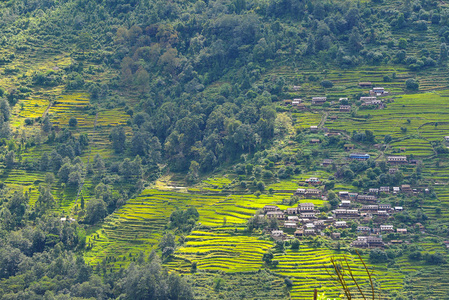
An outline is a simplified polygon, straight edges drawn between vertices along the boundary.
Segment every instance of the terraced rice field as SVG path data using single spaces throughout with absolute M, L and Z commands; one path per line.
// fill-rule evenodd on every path
M 253 216 L 257 210 L 268 204 L 277 204 L 282 210 L 290 206 L 281 205 L 282 199 L 291 197 L 291 193 L 281 193 L 273 195 L 262 195 L 258 197 L 251 195 L 195 194 L 153 190 L 146 190 L 135 199 L 129 200 L 127 204 L 107 218 L 102 228 L 91 235 L 90 240 L 93 246 L 92 250 L 86 253 L 86 259 L 93 263 L 113 253 L 123 255 L 129 252 L 138 254 L 141 250 L 148 251 L 157 244 L 164 230 L 171 212 L 177 208 L 183 209 L 188 206 L 195 206 L 200 214 L 199 223 L 204 226 L 216 227 L 222 225 L 239 227 L 245 224 L 247 219 Z M 313 199 L 304 199 L 300 202 L 313 202 L 318 206 L 323 204 L 323 200 Z M 98 234 L 99 238 L 93 239 Z
M 429 141 L 423 139 L 409 138 L 411 139 L 406 139 L 396 142 L 390 144 L 392 150 L 391 154 L 396 155 L 407 155 L 405 156 L 413 155 L 419 157 L 425 157 L 429 156 L 434 155 L 433 149 Z
M 313 292 L 314 288 L 324 291 L 329 295 L 336 296 L 340 296 L 340 289 L 333 285 L 326 271 L 325 267 L 330 268 L 330 258 L 342 259 L 344 254 L 348 259 L 355 278 L 367 288 L 368 278 L 360 262 L 357 262 L 355 256 L 343 252 L 339 252 L 325 248 L 310 248 L 306 246 L 301 246 L 299 250 L 287 250 L 285 254 L 276 255 L 274 259 L 279 260 L 279 265 L 272 271 L 290 278 L 294 281 L 294 285 L 291 291 L 292 298 L 297 299 L 309 299 L 313 298 Z M 396 272 L 388 272 L 385 267 L 376 266 L 375 278 L 377 278 L 376 283 L 380 285 L 382 289 L 391 291 L 393 289 L 402 289 L 403 285 L 402 281 L 404 276 Z M 369 270 L 373 266 L 368 266 Z M 350 287 L 355 289 L 355 285 Z
M 262 240 L 255 237 L 237 234 L 233 234 L 217 231 L 193 231 L 187 238 L 187 242 L 180 248 L 176 251 L 176 257 L 193 262 L 197 262 L 199 270 L 235 272 L 250 272 L 259 270 L 262 266 L 262 257 L 265 252 L 273 246 L 271 240 Z
M 302 112 L 303 113 L 297 112 L 293 112 L 292 114 L 292 118 L 294 122 L 294 125 L 295 129 L 303 129 L 310 128 L 310 126 L 317 126 L 319 125 L 322 118 L 322 114 L 318 113 Z
M 377 110 L 365 110 L 359 111 L 360 118 L 340 118 L 333 122 L 325 125 L 331 129 L 344 130 L 350 133 L 355 130 L 361 131 L 368 130 L 372 130 L 376 136 L 382 137 L 388 134 L 395 138 L 402 138 L 408 135 L 419 135 L 425 138 L 428 136 L 424 131 L 421 135 L 420 126 L 430 122 L 444 122 L 448 119 L 449 113 L 449 102 L 447 98 L 435 93 L 426 93 L 422 94 L 417 94 L 405 95 L 395 99 L 393 103 L 387 104 L 387 109 Z M 401 130 L 401 127 L 408 129 L 405 133 Z M 368 114 L 372 117 L 366 118 L 361 117 L 369 115 Z

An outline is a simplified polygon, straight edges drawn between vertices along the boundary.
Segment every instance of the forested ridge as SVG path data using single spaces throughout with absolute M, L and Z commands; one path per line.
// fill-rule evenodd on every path
M 395 89 L 393 94 L 415 93 L 419 90 L 436 91 L 447 89 L 447 68 L 449 33 L 449 8 L 445 3 L 425 0 L 319 1 L 285 0 L 97 1 L 11 0 L 0 3 L 0 152 L 0 299 L 186 299 L 214 297 L 230 299 L 244 298 L 252 293 L 232 286 L 234 278 L 223 271 L 188 276 L 197 272 L 197 263 L 190 256 L 176 257 L 176 250 L 201 235 L 198 230 L 212 230 L 217 219 L 225 231 L 216 234 L 252 238 L 252 231 L 280 227 L 276 220 L 259 222 L 252 211 L 244 211 L 245 222 L 237 223 L 235 214 L 227 210 L 221 215 L 201 219 L 202 206 L 218 207 L 224 203 L 234 203 L 234 195 L 248 195 L 255 202 L 292 189 L 276 187 L 274 183 L 319 170 L 319 161 L 330 157 L 350 141 L 368 149 L 377 142 L 388 144 L 394 140 L 391 136 L 357 128 L 341 137 L 326 137 L 319 146 L 309 150 L 309 136 L 303 125 L 292 127 L 296 120 L 282 104 L 286 99 L 327 95 L 333 101 L 349 96 L 342 104 L 355 104 L 358 109 L 350 111 L 353 121 L 362 123 L 374 117 L 357 100 L 368 92 L 355 88 L 365 71 Z M 367 189 L 379 185 L 414 184 L 423 188 L 438 171 L 426 173 L 422 166 L 388 175 L 387 165 L 370 161 L 363 163 L 354 162 L 332 167 L 332 174 L 324 183 L 329 199 L 320 209 L 323 216 L 340 205 L 333 188 Z M 254 297 L 290 297 L 293 283 L 287 275 L 262 271 L 250 269 L 250 286 L 270 281 L 272 285 L 257 289 Z M 404 226 L 439 218 L 446 208 L 443 204 L 429 214 L 424 198 L 415 197 L 412 204 L 408 199 L 395 199 L 397 205 L 411 205 L 414 211 L 396 215 L 396 222 Z M 373 253 L 372 263 L 387 261 L 393 267 L 395 258 L 412 251 L 411 259 L 432 265 L 446 264 L 441 252 L 412 246 L 403 250 Z M 170 196 L 158 191 L 165 175 L 192 189 L 188 197 L 181 193 Z M 444 167 L 447 150 L 443 142 L 432 142 L 428 164 Z M 120 249 L 118 253 L 100 248 L 112 242 L 111 232 L 124 235 L 138 246 Z M 153 211 L 146 225 L 139 224 L 153 204 L 147 197 L 162 207 L 170 206 L 153 225 Z M 328 121 L 329 111 L 311 115 L 312 124 L 321 126 Z M 438 239 L 448 234 L 445 220 L 430 231 Z M 232 178 L 203 190 L 205 182 L 216 175 Z M 138 211 L 124 227 L 119 218 L 133 210 Z M 282 205 L 296 205 L 298 198 L 282 195 Z M 260 241 L 264 258 L 270 256 L 265 236 Z M 408 119 L 401 131 L 404 136 L 413 120 Z M 277 243 L 273 249 L 282 253 L 285 245 Z M 437 199 L 437 191 L 430 189 L 431 200 Z M 293 152 L 283 146 L 300 144 Z M 408 288 L 413 291 L 413 279 L 407 279 Z M 331 245 L 313 240 L 314 246 Z M 393 134 L 395 143 L 404 139 Z M 346 72 L 357 72 L 348 80 Z M 203 197 L 213 197 L 209 204 Z

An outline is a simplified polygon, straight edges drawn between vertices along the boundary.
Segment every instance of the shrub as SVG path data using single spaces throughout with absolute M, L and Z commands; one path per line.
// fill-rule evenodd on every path
M 321 83 L 321 87 L 322 86 L 325 88 L 331 88 L 333 87 L 333 83 L 331 81 L 327 80 L 323 80 Z
M 69 126 L 72 127 L 76 127 L 78 123 L 77 119 L 75 117 L 71 117 L 68 123 Z

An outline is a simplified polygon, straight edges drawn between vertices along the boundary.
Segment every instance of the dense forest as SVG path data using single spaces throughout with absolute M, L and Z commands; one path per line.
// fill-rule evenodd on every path
M 292 86 L 304 86 L 298 97 L 318 96 L 336 88 L 330 99 L 337 101 L 340 94 L 356 98 L 368 95 L 366 91 L 354 89 L 347 93 L 328 78 L 332 70 L 342 78 L 345 71 L 379 68 L 383 83 L 397 83 L 398 74 L 381 69 L 391 66 L 411 75 L 400 85 L 401 93 L 416 93 L 422 85 L 415 74 L 444 74 L 449 52 L 449 7 L 443 2 L 427 0 L 384 1 L 220 0 L 163 1 L 79 0 L 11 0 L 0 3 L 0 67 L 3 78 L 0 82 L 0 155 L 1 160 L 0 193 L 0 299 L 194 299 L 202 285 L 167 267 L 176 249 L 188 242 L 187 236 L 196 228 L 208 228 L 213 226 L 199 224 L 201 214 L 194 208 L 173 204 L 176 210 L 164 213 L 165 218 L 146 252 L 100 256 L 95 262 L 86 262 L 85 257 L 103 237 L 103 224 L 128 203 L 135 201 L 144 205 L 139 197 L 162 176 L 174 173 L 184 185 L 200 184 L 208 176 L 222 172 L 232 174 L 237 192 L 252 195 L 273 194 L 275 189 L 264 186 L 317 170 L 317 161 L 328 158 L 350 141 L 368 149 L 376 143 L 390 144 L 392 135 L 377 135 L 372 131 L 355 129 L 346 136 L 328 137 L 312 150 L 302 146 L 293 153 L 276 151 L 283 143 L 306 143 L 312 136 L 302 128 L 292 126 L 292 119 L 279 104 L 292 97 Z M 387 163 L 368 160 L 332 166 L 332 174 L 324 184 L 328 200 L 320 209 L 323 215 L 340 206 L 333 188 L 337 186 L 366 189 L 382 185 L 412 184 L 423 186 L 427 175 L 423 165 L 389 175 Z M 414 211 L 395 215 L 397 223 L 413 226 L 435 216 L 424 209 L 426 199 L 437 200 L 437 194 L 432 187 L 428 195 L 396 199 L 396 205 L 410 205 Z M 260 220 L 246 212 L 249 221 L 241 226 L 249 237 L 255 229 L 280 228 L 276 220 Z M 440 251 L 421 252 L 413 247 L 412 259 L 434 265 L 447 263 Z M 443 142 L 432 142 L 432 153 L 443 168 L 448 150 Z M 374 116 L 362 114 L 372 108 L 353 102 L 358 108 L 351 115 L 357 121 L 368 120 Z M 397 252 L 374 252 L 372 264 L 386 259 L 391 265 Z M 222 277 L 216 277 L 208 285 L 218 294 L 224 292 Z M 429 230 L 436 237 L 448 236 L 447 223 Z M 220 297 L 231 299 L 242 298 L 230 286 Z M 284 297 L 293 283 L 286 277 L 280 298 Z M 296 196 L 284 201 L 292 206 L 299 201 Z M 233 215 L 221 216 L 223 228 Z M 198 266 L 195 261 L 188 269 L 194 274 Z M 405 135 L 410 119 L 400 130 Z M 258 276 L 275 276 L 261 273 L 259 267 Z M 291 135 L 292 142 L 283 141 Z

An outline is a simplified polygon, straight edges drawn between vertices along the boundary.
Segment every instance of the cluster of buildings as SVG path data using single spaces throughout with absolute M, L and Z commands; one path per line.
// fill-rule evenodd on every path
M 282 225 L 284 229 L 295 229 L 294 236 L 298 238 L 305 236 L 314 236 L 320 234 L 322 230 L 332 225 L 337 228 L 347 228 L 346 221 L 334 222 L 334 218 L 329 218 L 325 220 L 318 220 L 316 216 L 319 212 L 315 208 L 314 203 L 300 203 L 297 207 L 291 208 L 287 208 L 287 210 L 282 211 L 279 207 L 271 205 L 267 205 L 263 207 L 264 215 L 260 215 L 260 218 L 264 216 L 269 219 L 274 218 L 280 221 L 284 221 Z M 283 230 L 271 230 L 271 236 L 278 241 L 280 239 L 284 240 L 290 238 L 284 232 Z M 335 234 L 332 238 L 339 238 L 339 234 Z
M 357 226 L 357 232 L 364 235 L 359 235 L 356 240 L 354 240 L 351 244 L 352 247 L 363 248 L 381 248 L 385 245 L 382 238 L 382 234 L 393 233 L 395 232 L 394 225 L 381 225 L 377 228 L 372 228 L 365 226 Z M 407 229 L 403 228 L 397 228 L 396 233 L 401 234 L 407 234 Z M 394 243 L 403 242 L 400 240 L 393 240 L 390 242 Z
M 414 159 L 408 160 L 406 156 L 387 156 L 387 163 L 395 165 L 406 164 L 410 164 L 414 165 L 418 164 L 419 161 Z M 370 159 L 370 155 L 366 153 L 350 153 L 349 155 L 349 159 L 356 160 L 360 160 L 362 161 Z M 345 144 L 344 147 L 346 151 L 348 151 L 354 149 L 354 145 L 352 144 Z

